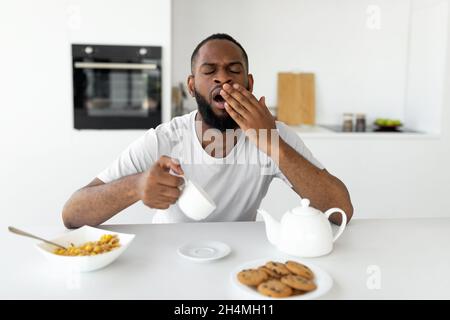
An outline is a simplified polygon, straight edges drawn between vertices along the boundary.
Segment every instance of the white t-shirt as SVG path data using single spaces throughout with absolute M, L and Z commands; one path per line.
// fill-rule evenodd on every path
M 105 183 L 113 181 L 125 176 L 135 174 L 146 170 L 163 155 L 178 159 L 187 178 L 193 181 L 204 189 L 214 201 L 217 207 L 204 221 L 208 222 L 217 221 L 254 221 L 261 202 L 267 192 L 269 185 L 275 176 L 292 186 L 272 159 L 254 145 L 241 130 L 237 143 L 229 153 L 223 158 L 216 158 L 209 155 L 203 148 L 200 142 L 195 129 L 196 110 L 188 114 L 174 118 L 170 122 L 161 124 L 157 128 L 149 130 L 125 149 L 113 163 L 96 177 Z M 300 138 L 297 133 L 281 122 L 277 121 L 276 125 L 281 138 L 305 158 L 320 169 L 325 169 L 322 165 L 312 154 Z M 177 203 L 164 210 L 158 210 L 154 217 L 153 222 L 190 222 L 194 221 L 182 213 Z

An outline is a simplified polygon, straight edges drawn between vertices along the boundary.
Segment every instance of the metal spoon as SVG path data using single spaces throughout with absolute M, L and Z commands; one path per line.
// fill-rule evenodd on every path
M 18 229 L 11 226 L 9 226 L 8 229 L 9 231 L 18 235 L 24 236 L 36 239 L 63 249 L 67 249 L 67 248 L 63 246 L 47 240 L 36 236 Z

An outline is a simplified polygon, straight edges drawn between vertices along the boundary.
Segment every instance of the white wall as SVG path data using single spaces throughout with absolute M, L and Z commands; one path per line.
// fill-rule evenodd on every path
M 441 125 L 441 115 L 443 99 L 446 57 L 445 54 L 447 46 L 448 31 L 446 27 L 448 23 L 448 0 L 413 0 L 411 11 L 411 30 L 409 43 L 408 68 L 408 74 L 406 88 L 406 105 L 405 122 L 417 129 L 422 131 L 439 133 Z
M 0 88 L 1 113 L 0 124 L 0 199 L 1 222 L 11 224 L 31 223 L 48 224 L 61 224 L 60 214 L 63 204 L 73 191 L 89 182 L 118 155 L 122 149 L 144 132 L 143 130 L 105 131 L 90 130 L 78 131 L 73 129 L 73 122 L 71 78 L 71 43 L 158 45 L 163 46 L 163 104 L 170 104 L 171 18 L 171 2 L 164 0 L 80 0 L 76 1 L 46 0 L 8 0 L 0 3 Z M 142 205 L 137 205 L 112 221 L 152 221 L 147 210 L 142 210 Z M 165 119 L 171 117 L 166 110 Z
M 216 0 L 173 0 L 173 7 L 173 79 L 174 83 L 185 82 L 190 71 L 189 66 L 190 56 L 195 46 L 203 39 L 213 33 L 222 32 L 229 33 L 244 46 L 249 56 L 250 64 L 250 72 L 254 74 L 255 82 L 254 92 L 258 96 L 265 95 L 269 107 L 277 104 L 277 73 L 283 71 L 297 71 L 314 72 L 316 76 L 316 97 L 317 123 L 340 124 L 343 112 L 366 112 L 370 122 L 377 117 L 389 117 L 403 119 L 404 113 L 405 84 L 410 0 L 322 0 L 318 1 L 302 0 L 249 0 L 245 1 L 235 0 L 224 1 Z M 380 29 L 370 22 L 372 17 L 369 5 L 380 8 Z

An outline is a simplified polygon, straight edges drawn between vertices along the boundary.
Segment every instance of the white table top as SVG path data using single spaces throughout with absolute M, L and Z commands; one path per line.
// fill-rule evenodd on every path
M 34 241 L 8 233 L 4 226 L 0 232 L 2 247 L 2 257 L 0 267 L 0 299 L 248 299 L 231 283 L 230 274 L 233 269 L 246 262 L 262 258 L 292 258 L 277 251 L 267 240 L 263 222 L 235 222 L 231 223 L 206 223 L 143 225 L 109 225 L 100 228 L 121 232 L 137 234 L 134 242 L 115 262 L 103 269 L 93 272 L 75 275 L 56 269 L 33 247 Z M 330 274 L 334 280 L 333 289 L 322 299 L 450 299 L 450 218 L 432 219 L 353 220 L 336 244 L 333 252 L 327 256 L 311 259 L 300 259 L 318 265 Z M 233 252 L 221 260 L 206 264 L 197 264 L 177 255 L 177 247 L 195 240 L 218 240 L 227 243 Z M 65 232 L 64 228 L 23 227 L 28 231 L 51 238 Z M 379 269 L 379 290 L 369 285 L 377 274 Z

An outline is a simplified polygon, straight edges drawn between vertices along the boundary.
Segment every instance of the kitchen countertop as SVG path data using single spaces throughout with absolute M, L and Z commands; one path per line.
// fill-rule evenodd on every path
M 436 139 L 440 137 L 440 134 L 434 133 L 419 132 L 407 129 L 405 132 L 377 132 L 373 131 L 361 132 L 343 132 L 336 129 L 340 126 L 324 125 L 297 125 L 299 126 L 290 125 L 289 127 L 302 137 L 309 138 L 345 139 L 386 139 L 390 140 L 403 139 L 410 140 L 421 139 Z
M 317 125 L 323 128 L 328 129 L 334 132 L 341 133 L 394 133 L 399 134 L 410 133 L 423 134 L 423 132 L 416 131 L 402 126 L 395 130 L 390 131 L 388 130 L 379 130 L 377 126 L 373 125 L 368 125 L 365 127 L 365 131 L 359 132 L 354 128 L 354 130 L 349 132 L 343 131 L 342 125 Z
M 91 273 L 74 274 L 54 268 L 34 247 L 33 240 L 20 237 L 7 232 L 6 226 L 1 228 L 2 252 L 2 262 L 0 266 L 0 299 L 248 299 L 230 281 L 230 271 L 243 263 L 260 258 L 279 259 L 292 258 L 279 252 L 267 242 L 263 222 L 233 222 L 221 223 L 156 224 L 152 225 L 107 225 L 100 228 L 114 231 L 136 234 L 136 238 L 129 248 L 112 264 L 103 269 Z M 334 280 L 334 286 L 324 299 L 450 299 L 450 275 L 450 218 L 431 218 L 427 219 L 353 219 L 336 244 L 333 252 L 327 256 L 301 260 L 316 264 L 328 272 Z M 196 264 L 179 256 L 176 251 L 178 247 L 188 242 L 207 239 L 223 241 L 231 247 L 232 253 L 221 260 L 205 264 Z M 62 227 L 23 227 L 28 231 L 51 238 L 67 231 Z
M 425 132 L 421 132 L 407 128 L 402 128 L 404 132 L 376 132 L 370 130 L 371 125 L 367 126 L 368 130 L 365 132 L 358 132 L 354 131 L 350 132 L 342 132 L 341 125 L 319 124 L 309 125 L 304 124 L 300 125 L 288 125 L 302 137 L 316 139 L 342 139 L 346 140 L 353 139 L 388 140 L 418 140 L 431 139 L 431 140 L 440 138 L 440 133 Z M 269 109 L 272 115 L 276 116 L 277 106 L 268 106 Z

